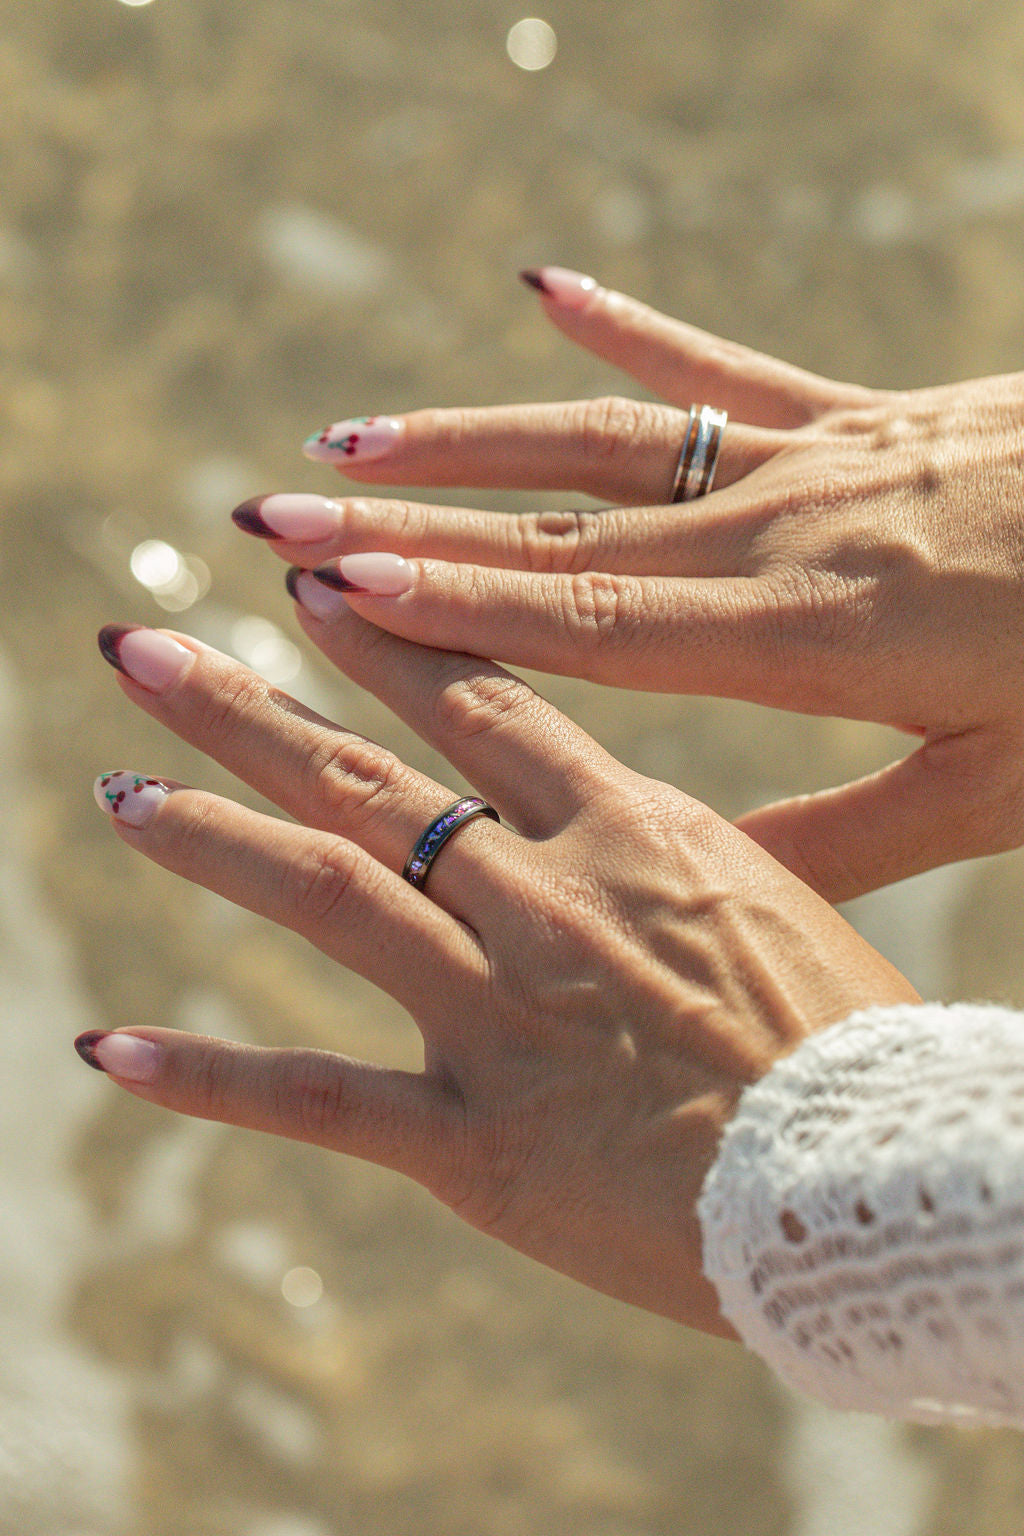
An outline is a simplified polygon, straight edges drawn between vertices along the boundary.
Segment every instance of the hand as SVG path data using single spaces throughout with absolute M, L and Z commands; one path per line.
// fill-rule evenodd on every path
M 480 410 L 429 410 L 312 440 L 311 454 L 332 459 L 351 478 L 390 482 L 573 488 L 623 504 L 606 510 L 512 516 L 367 499 L 275 498 L 251 501 L 236 515 L 243 526 L 273 538 L 280 555 L 333 581 L 361 581 L 359 567 L 336 557 L 380 550 L 406 557 L 403 590 L 346 593 L 353 610 L 398 635 L 560 673 L 646 689 L 729 696 L 796 711 L 883 722 L 920 735 L 923 745 L 903 761 L 854 784 L 762 808 L 738 824 L 828 899 L 841 900 L 944 862 L 1012 848 L 1024 840 L 1024 564 L 1024 374 L 906 393 L 832 383 L 695 330 L 559 269 L 541 269 L 544 309 L 565 333 L 667 397 L 672 407 L 621 398 Z M 699 501 L 666 506 L 692 400 L 730 411 L 715 491 Z
M 271 1132 L 373 1160 L 412 1176 L 473 1225 L 595 1288 L 710 1331 L 729 1333 L 702 1270 L 695 1201 L 739 1092 L 804 1036 L 861 1006 L 915 999 L 914 990 L 833 911 L 736 829 L 679 792 L 626 770 L 527 686 L 488 662 L 415 647 L 345 613 L 325 638 L 334 659 L 436 745 L 519 832 L 480 818 L 465 825 L 439 854 L 422 893 L 398 873 L 420 832 L 454 796 L 380 747 L 313 714 L 232 660 L 187 638 L 139 628 L 105 630 L 102 643 L 130 699 L 280 805 L 297 823 L 273 819 L 202 791 L 134 775 L 103 775 L 97 793 L 123 841 L 168 868 L 296 931 L 397 998 L 417 1020 L 425 1045 L 423 1074 L 396 1072 L 322 1051 L 262 1049 L 151 1028 L 84 1037 L 81 1051 L 137 1095 L 182 1112 Z

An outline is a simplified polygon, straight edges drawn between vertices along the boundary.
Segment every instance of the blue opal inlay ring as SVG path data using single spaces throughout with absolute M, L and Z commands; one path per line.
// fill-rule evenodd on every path
M 414 846 L 402 871 L 403 878 L 419 890 L 423 888 L 430 868 L 439 851 L 458 829 L 471 819 L 483 815 L 499 823 L 498 813 L 485 801 L 476 797 L 466 797 L 453 803 L 432 820 Z

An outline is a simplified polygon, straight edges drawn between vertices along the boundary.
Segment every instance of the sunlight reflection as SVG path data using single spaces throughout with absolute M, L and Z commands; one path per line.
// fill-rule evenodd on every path
M 513 63 L 523 70 L 532 71 L 542 70 L 553 62 L 557 49 L 557 38 L 554 30 L 545 20 L 529 17 L 519 20 L 509 31 L 506 43 L 507 51 Z
M 320 1275 L 310 1267 L 301 1266 L 292 1269 L 286 1273 L 281 1282 L 281 1291 L 286 1302 L 297 1308 L 306 1308 L 314 1305 L 323 1297 L 324 1287 Z
M 239 619 L 231 626 L 230 649 L 233 654 L 274 685 L 283 685 L 293 680 L 302 668 L 302 656 L 297 646 L 287 638 L 277 626 L 270 621 L 257 615 L 249 615 Z
M 149 590 L 158 604 L 169 612 L 181 612 L 190 607 L 209 592 L 212 574 L 205 562 L 195 556 L 184 555 L 163 540 L 147 539 L 133 547 L 129 562 L 131 572 L 137 581 Z

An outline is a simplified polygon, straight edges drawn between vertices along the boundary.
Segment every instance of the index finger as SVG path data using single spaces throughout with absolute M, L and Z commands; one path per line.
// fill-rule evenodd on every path
M 796 428 L 841 405 L 863 404 L 872 392 L 859 386 L 837 383 L 665 315 L 631 297 L 600 286 L 593 278 L 551 265 L 522 273 L 523 280 L 540 293 L 547 316 L 570 338 L 627 373 L 665 399 L 682 406 L 703 400 L 750 424 L 774 428 Z

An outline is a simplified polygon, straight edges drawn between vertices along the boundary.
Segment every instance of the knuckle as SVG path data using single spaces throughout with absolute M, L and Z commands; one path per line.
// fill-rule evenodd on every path
M 328 926 L 344 907 L 356 872 L 356 850 L 334 842 L 318 841 L 306 849 L 287 866 L 282 877 L 282 901 L 284 909 L 300 928 Z
M 540 573 L 572 572 L 584 569 L 589 565 L 599 540 L 601 513 L 595 510 L 569 509 L 564 511 L 550 511 L 521 515 L 516 521 L 520 554 L 529 570 Z
M 980 735 L 965 738 L 956 769 L 957 797 L 963 809 L 968 856 L 1012 851 L 1024 843 L 1024 777 L 1022 773 L 1020 743 L 1004 746 Z M 949 773 L 949 764 L 939 762 L 939 771 Z
M 442 739 L 466 740 L 479 737 L 514 720 L 518 721 L 537 704 L 536 695 L 525 683 L 504 673 L 474 672 L 454 679 L 438 692 L 434 708 L 438 731 Z
M 217 682 L 201 705 L 201 726 L 204 734 L 223 740 L 259 716 L 266 707 L 271 695 L 270 685 L 258 674 L 240 669 L 227 671 Z
M 312 752 L 308 761 L 307 774 L 311 793 L 330 810 L 349 823 L 360 821 L 376 812 L 406 786 L 411 772 L 394 755 L 375 743 L 357 736 L 343 736 L 325 742 Z
M 281 1081 L 276 1107 L 278 1118 L 296 1129 L 299 1135 L 316 1141 L 327 1138 L 341 1123 L 351 1121 L 352 1097 L 346 1090 L 344 1074 L 338 1070 L 336 1063 L 328 1053 L 311 1052 L 304 1058 L 297 1076 L 290 1081 Z
M 613 635 L 621 635 L 623 630 L 636 628 L 635 581 L 612 573 L 585 572 L 572 575 L 559 588 L 562 605 L 561 619 L 575 641 L 596 647 Z
M 640 402 L 621 396 L 607 396 L 581 402 L 578 407 L 578 421 L 576 425 L 584 458 L 588 461 L 601 465 L 630 458 L 642 436 L 644 423 L 644 407 Z

